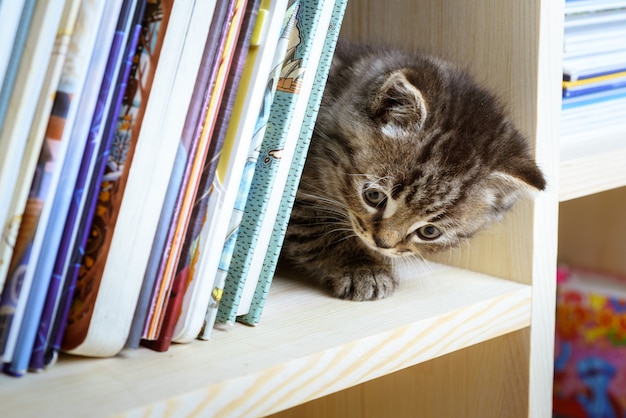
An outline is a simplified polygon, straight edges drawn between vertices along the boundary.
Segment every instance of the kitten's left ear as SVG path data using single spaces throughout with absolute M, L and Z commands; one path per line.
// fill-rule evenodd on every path
M 422 128 L 427 116 L 427 108 L 423 97 L 421 93 L 407 78 L 403 70 L 398 70 L 389 75 L 372 99 L 370 108 L 372 117 L 382 122 L 384 130 L 392 132 L 409 128 L 420 130 Z
M 483 191 L 486 199 L 490 204 L 497 218 L 501 217 L 504 213 L 512 207 L 519 198 L 525 195 L 532 196 L 538 191 L 545 190 L 546 182 L 541 172 L 532 159 L 524 159 L 526 160 L 513 162 L 512 164 L 504 169 L 494 171 L 488 177 Z
M 530 158 L 525 157 L 521 157 L 507 163 L 506 167 L 501 170 L 504 174 L 511 176 L 516 182 L 521 182 L 520 187 L 525 187 L 535 191 L 541 191 L 545 189 L 546 185 L 546 181 L 543 174 L 536 164 L 535 161 Z
M 506 166 L 496 170 L 490 174 L 487 180 L 487 189 L 491 191 L 494 207 L 505 209 L 511 207 L 516 200 L 523 195 L 533 195 L 535 192 L 544 190 L 546 186 L 546 182 L 542 173 L 533 160 L 529 158 L 519 158 L 508 162 Z

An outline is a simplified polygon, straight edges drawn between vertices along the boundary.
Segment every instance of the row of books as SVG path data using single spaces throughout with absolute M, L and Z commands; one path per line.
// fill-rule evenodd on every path
M 85 356 L 106 357 L 141 345 L 164 352 L 172 342 L 185 343 L 198 338 L 208 340 L 216 323 L 229 326 L 237 320 L 253 325 L 258 324 L 272 280 L 346 6 L 347 0 L 110 0 L 17 0 L 0 3 L 0 26 L 13 47 L 0 50 L 0 216 L 3 233 L 0 248 L 0 355 L 6 372 L 15 376 L 53 364 L 59 351 Z
M 561 125 L 561 138 L 564 143 L 573 143 L 589 137 L 589 133 L 608 135 L 615 133 L 623 133 L 626 129 L 626 0 L 567 0 L 565 4 L 563 74 L 563 90 Z

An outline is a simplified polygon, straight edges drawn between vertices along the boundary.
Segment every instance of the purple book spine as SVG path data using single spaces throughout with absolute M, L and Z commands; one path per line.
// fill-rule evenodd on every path
M 60 290 L 63 284 L 63 278 L 72 244 L 74 233 L 79 224 L 81 208 L 81 203 L 87 196 L 83 196 L 93 167 L 93 163 L 99 143 L 99 134 L 103 126 L 102 122 L 108 99 L 113 94 L 112 104 L 116 99 L 115 92 L 110 92 L 114 86 L 113 79 L 122 49 L 125 36 L 125 30 L 131 12 L 134 6 L 135 0 L 127 0 L 123 4 L 107 62 L 104 76 L 89 133 L 74 191 L 66 219 L 64 230 L 53 269 L 51 280 L 43 309 L 39 326 L 34 344 L 29 366 L 30 370 L 41 370 L 46 364 L 45 355 L 48 338 L 51 328 Z M 125 71 L 123 67 L 117 77 Z
M 59 276 L 54 277 L 57 294 L 61 289 L 61 295 L 51 334 L 47 344 L 47 352 L 43 353 L 45 364 L 53 360 L 54 354 L 60 347 L 64 329 L 67 318 L 80 263 L 76 261 L 74 256 L 77 251 L 82 254 L 90 230 L 89 226 L 94 215 L 99 192 L 97 185 L 101 185 L 107 158 L 108 150 L 111 144 L 115 130 L 117 115 L 120 109 L 141 29 L 141 24 L 134 24 L 130 39 L 124 51 L 125 61 L 117 79 L 112 105 L 104 125 L 103 135 L 96 161 L 94 171 L 89 187 L 85 190 L 85 184 L 81 185 L 82 189 L 87 191 L 84 209 L 80 221 L 76 219 L 78 212 L 74 213 L 74 224 L 80 225 L 77 232 L 75 249 L 69 259 L 69 264 L 62 290 L 60 287 L 61 281 Z M 65 248 L 65 257 L 59 257 L 55 266 L 54 275 L 62 273 L 69 248 Z M 88 165 L 83 163 L 78 181 L 86 179 L 83 169 L 87 169 Z M 54 304 L 52 300 L 49 309 L 54 310 Z M 143 6 L 137 5 L 137 8 L 143 10 Z M 95 149 L 90 150 L 93 154 Z

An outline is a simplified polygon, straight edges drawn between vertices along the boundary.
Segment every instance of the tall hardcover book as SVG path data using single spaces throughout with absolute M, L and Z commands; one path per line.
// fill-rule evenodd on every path
M 228 271 L 221 302 L 218 309 L 217 321 L 221 323 L 233 323 L 237 315 L 239 303 L 246 282 L 255 283 L 258 279 L 259 272 L 251 272 L 250 268 L 255 256 L 263 259 L 271 230 L 267 233 L 263 231 L 264 226 L 273 225 L 276 216 L 277 208 L 272 213 L 271 197 L 273 193 L 277 193 L 276 199 L 281 199 L 286 178 L 278 178 L 279 168 L 283 163 L 289 167 L 312 87 L 334 5 L 332 1 L 316 1 L 302 0 L 298 12 L 295 26 L 291 33 L 290 42 L 282 68 L 277 90 L 272 105 L 266 130 L 239 230 L 231 264 Z
M 122 349 L 127 339 L 159 218 L 159 211 L 153 209 L 162 207 L 189 103 L 193 90 L 195 78 L 187 75 L 197 73 L 207 36 L 208 26 L 202 17 L 211 3 L 190 0 L 176 0 L 173 5 L 149 100 L 146 108 L 120 208 L 86 336 L 79 345 L 68 351 L 74 354 L 103 357 L 114 355 Z
M 148 0 L 145 5 L 139 41 L 122 101 L 122 105 L 118 114 L 114 116 L 115 126 L 109 146 L 99 157 L 99 175 L 94 178 L 89 188 L 90 197 L 80 222 L 76 244 L 72 250 L 70 267 L 65 281 L 53 330 L 53 349 L 71 349 L 79 345 L 85 338 L 88 330 L 119 211 L 124 194 L 126 182 L 135 151 L 140 129 L 152 88 L 156 67 L 160 56 L 171 11 L 171 3 L 163 3 L 159 0 Z
M 5 342 L 4 361 L 8 362 L 12 357 L 26 303 L 34 277 L 34 263 L 42 253 L 46 229 L 52 213 L 52 200 L 58 188 L 63 165 L 69 146 L 71 133 L 78 113 L 78 108 L 87 78 L 91 56 L 105 6 L 95 1 L 87 1 L 82 3 L 72 41 L 72 46 L 65 62 L 63 72 L 46 132 L 46 136 L 40 154 L 37 170 L 32 182 L 29 196 L 9 268 L 9 278 L 11 285 L 4 288 L 1 303 L 3 312 L 9 312 L 11 327 Z
M 280 31 L 280 36 L 278 44 L 274 52 L 274 56 L 267 82 L 262 105 L 255 125 L 254 132 L 246 160 L 229 224 L 225 242 L 222 248 L 217 272 L 213 284 L 212 300 L 207 310 L 200 335 L 201 339 L 209 339 L 216 318 L 219 301 L 215 296 L 221 295 L 232 258 L 239 228 L 245 207 L 266 128 L 270 114 L 270 110 L 279 80 L 280 72 L 290 39 L 291 32 L 294 28 L 298 9 L 300 4 L 300 0 L 291 0 L 288 5 Z
M 139 23 L 143 14 L 145 1 L 125 0 L 122 6 L 103 79 L 95 112 L 92 119 L 86 146 L 81 161 L 67 215 L 64 222 L 62 234 L 55 259 L 36 337 L 28 369 L 37 371 L 43 369 L 47 362 L 53 361 L 55 336 L 53 324 L 56 318 L 65 314 L 67 309 L 61 308 L 62 290 L 65 284 L 71 260 L 71 253 L 79 238 L 78 233 L 84 213 L 90 209 L 88 202 L 93 202 L 93 197 L 104 167 L 100 161 L 102 157 L 102 150 L 109 148 L 112 129 L 121 103 L 125 81 L 128 77 L 132 58 L 135 50 L 140 28 Z
M 176 276 L 176 268 L 180 259 L 187 226 L 189 222 L 194 197 L 200 178 L 201 163 L 206 155 L 206 149 L 210 144 L 213 124 L 222 93 L 224 72 L 230 64 L 231 50 L 228 43 L 231 26 L 234 23 L 233 31 L 238 31 L 240 15 L 235 1 L 216 3 L 216 8 L 202 58 L 203 62 L 196 81 L 195 92 L 185 122 L 181 144 L 189 142 L 189 151 L 194 154 L 186 154 L 185 168 L 181 178 L 178 182 L 174 205 L 168 224 L 163 226 L 167 229 L 162 251 L 154 261 L 157 265 L 156 275 L 150 308 L 142 335 L 145 340 L 155 340 L 159 334 L 170 298 L 169 294 Z
M 194 339 L 202 325 L 211 294 L 210 288 L 217 266 L 217 258 L 211 255 L 211 250 L 215 251 L 218 242 L 222 242 L 226 233 L 227 224 L 233 205 L 243 166 L 251 138 L 256 116 L 261 105 L 262 97 L 274 49 L 278 40 L 280 24 L 275 19 L 281 19 L 285 12 L 286 0 L 272 2 L 269 8 L 271 15 L 263 12 L 258 15 L 264 17 L 264 38 L 259 48 L 251 48 L 249 52 L 255 56 L 247 58 L 224 143 L 218 156 L 211 153 L 201 180 L 200 189 L 192 217 L 196 223 L 191 231 L 190 250 L 189 254 L 185 259 L 189 273 L 188 280 L 200 280 L 194 293 L 198 297 L 194 304 L 201 308 L 195 309 L 188 325 L 180 320 L 174 332 L 178 341 Z M 220 160 L 211 177 L 210 172 L 216 159 Z M 181 336 L 180 329 L 186 329 L 186 334 Z M 196 286 L 190 283 L 187 288 Z
M 18 74 L 19 68 L 26 43 L 26 39 L 31 28 L 31 23 L 35 9 L 36 4 L 36 0 L 25 0 L 19 16 L 19 20 L 16 31 L 14 35 L 12 44 L 6 45 L 6 48 L 10 50 L 10 53 L 3 76 L 0 91 L 0 129 L 4 128 L 10 98 L 13 93 L 14 84 Z M 2 142 L 0 142 L 0 155 L 3 155 L 2 148 Z M 16 18 L 13 14 L 10 17 Z
M 138 348 L 142 337 L 148 336 L 144 331 L 148 319 L 153 315 L 157 302 L 157 288 L 162 286 L 159 273 L 161 262 L 164 257 L 172 223 L 179 204 L 179 194 L 189 174 L 188 169 L 190 156 L 194 155 L 198 147 L 200 133 L 196 132 L 200 129 L 202 115 L 208 104 L 208 99 L 215 81 L 215 62 L 217 58 L 219 42 L 223 34 L 222 29 L 227 13 L 226 3 L 216 3 L 211 19 L 211 24 L 201 63 L 196 80 L 196 84 L 187 114 L 173 170 L 164 204 L 162 208 L 159 223 L 151 251 L 138 302 L 126 346 L 130 348 Z
M 331 20 L 316 74 L 305 117 L 300 132 L 294 157 L 290 166 L 287 180 L 267 251 L 263 263 L 259 279 L 249 304 L 248 313 L 238 317 L 238 321 L 251 325 L 258 325 L 276 268 L 298 187 L 321 102 L 344 15 L 348 0 L 336 0 Z
M 31 290 L 27 299 L 26 309 L 17 339 L 13 360 L 5 366 L 5 371 L 16 376 L 22 375 L 27 369 L 51 277 L 53 267 L 61 239 L 64 223 L 71 200 L 75 199 L 72 186 L 76 181 L 78 171 L 90 132 L 90 122 L 97 108 L 98 93 L 105 78 L 106 68 L 109 64 L 108 57 L 122 0 L 114 0 L 106 3 L 94 47 L 76 117 L 76 121 L 68 137 L 68 146 L 66 155 L 62 162 L 58 186 L 50 199 L 51 208 L 50 217 L 51 221 L 45 225 L 42 247 L 38 257 L 30 262 L 28 268 L 34 270 Z
M 25 34 L 25 40 L 29 45 L 17 56 L 13 56 L 10 65 L 20 68 L 11 82 L 11 94 L 7 93 L 7 120 L 0 130 L 0 225 L 2 237 L 0 241 L 0 291 L 5 281 L 21 217 L 26 201 L 30 184 L 43 139 L 43 131 L 37 131 L 34 139 L 30 134 L 30 127 L 34 124 L 47 125 L 52 100 L 48 95 L 56 89 L 60 75 L 60 71 L 52 72 L 48 77 L 48 69 L 52 70 L 56 69 L 57 58 L 65 58 L 62 53 L 58 55 L 54 52 L 55 39 L 63 11 L 63 2 L 56 1 L 37 5 L 32 16 L 33 24 Z M 54 63 L 49 69 L 50 62 Z

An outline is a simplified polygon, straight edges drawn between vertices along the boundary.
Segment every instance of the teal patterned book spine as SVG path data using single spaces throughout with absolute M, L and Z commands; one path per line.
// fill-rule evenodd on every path
M 294 26 L 300 0 L 290 0 L 281 24 L 279 41 L 275 50 L 271 70 L 266 85 L 261 107 L 252 136 L 252 140 L 241 178 L 226 237 L 213 286 L 213 297 L 207 309 L 203 327 L 199 335 L 199 339 L 208 339 L 216 320 L 219 305 L 216 296 L 223 289 L 231 262 L 238 234 L 259 155 L 270 113 L 272 103 L 277 86 L 282 65 L 288 47 L 291 31 Z
M 238 307 L 246 280 L 257 280 L 248 274 L 254 251 L 263 250 L 257 243 L 263 222 L 274 222 L 265 217 L 270 196 L 275 186 L 275 180 L 281 161 L 282 153 L 288 140 L 294 141 L 298 138 L 288 138 L 288 134 L 296 106 L 301 94 L 302 81 L 307 71 L 311 71 L 309 61 L 320 19 L 323 13 L 325 0 L 302 0 L 296 17 L 296 24 L 291 33 L 290 41 L 282 68 L 278 85 L 271 108 L 269 118 L 242 219 L 218 310 L 216 322 L 221 323 L 231 323 L 235 321 Z
M 322 54 L 317 70 L 313 87 L 309 100 L 305 117 L 298 140 L 296 151 L 290 167 L 288 179 L 283 194 L 278 215 L 272 233 L 271 241 L 264 260 L 262 270 L 253 297 L 249 313 L 238 317 L 238 321 L 251 325 L 255 325 L 259 323 L 272 280 L 275 272 L 298 186 L 306 158 L 331 64 L 348 0 L 336 0 L 330 24 L 323 48 Z

